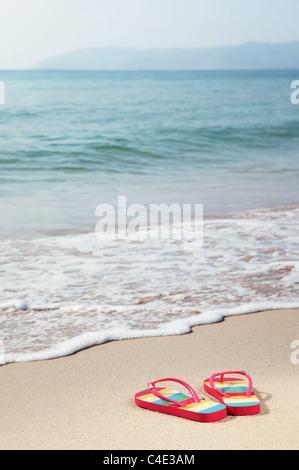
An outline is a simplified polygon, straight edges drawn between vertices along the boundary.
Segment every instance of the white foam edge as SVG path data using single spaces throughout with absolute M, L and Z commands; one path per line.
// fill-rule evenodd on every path
M 68 356 L 85 349 L 108 342 L 121 340 L 167 336 L 173 336 L 187 334 L 192 332 L 192 328 L 200 325 L 217 323 L 222 321 L 227 317 L 231 316 L 263 312 L 271 310 L 282 310 L 299 309 L 299 303 L 291 302 L 280 303 L 276 301 L 265 301 L 258 303 L 253 303 L 241 305 L 237 307 L 211 310 L 185 318 L 172 321 L 156 329 L 132 330 L 125 328 L 111 328 L 104 331 L 85 333 L 59 343 L 52 347 L 43 350 L 30 353 L 11 353 L 0 356 L 0 365 L 21 362 L 29 362 L 47 360 Z

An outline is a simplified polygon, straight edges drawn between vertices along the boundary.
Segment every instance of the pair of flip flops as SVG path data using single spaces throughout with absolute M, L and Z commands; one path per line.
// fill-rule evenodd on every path
M 204 380 L 204 389 L 218 400 L 218 403 L 204 398 L 199 398 L 193 388 L 188 384 L 181 380 L 173 378 L 168 378 L 157 380 L 148 384 L 148 388 L 135 394 L 135 403 L 140 407 L 197 421 L 204 422 L 213 422 L 224 418 L 229 414 L 236 416 L 256 414 L 260 412 L 260 403 L 256 396 L 252 390 L 252 380 L 248 373 L 244 371 L 228 371 L 214 374 L 208 379 Z M 186 387 L 191 395 L 186 395 L 171 388 L 156 387 L 156 384 L 164 381 L 174 381 Z M 246 378 L 235 378 L 230 375 L 242 375 Z

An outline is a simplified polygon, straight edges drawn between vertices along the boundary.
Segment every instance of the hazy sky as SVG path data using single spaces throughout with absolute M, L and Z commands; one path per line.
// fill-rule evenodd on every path
M 0 0 L 0 69 L 29 67 L 39 59 L 81 48 L 111 46 L 132 47 L 141 49 L 152 48 L 187 47 L 210 47 L 222 45 L 239 44 L 252 40 L 274 42 L 285 42 L 299 39 L 299 0 L 114 0 Z

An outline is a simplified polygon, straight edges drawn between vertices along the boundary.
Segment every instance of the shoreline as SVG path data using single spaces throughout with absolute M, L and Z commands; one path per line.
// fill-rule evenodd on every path
M 298 417 L 299 407 L 297 399 L 299 382 L 299 364 L 292 363 L 291 357 L 296 357 L 296 351 L 291 348 L 292 342 L 299 339 L 298 320 L 299 309 L 287 310 L 272 310 L 224 318 L 222 322 L 192 327 L 191 334 L 141 338 L 113 341 L 88 348 L 67 356 L 49 360 L 6 364 L 0 367 L 0 415 L 1 419 L 0 446 L 2 450 L 29 449 L 87 449 L 131 450 L 144 449 L 168 450 L 235 449 L 298 449 Z M 254 390 L 261 402 L 261 413 L 253 416 L 235 417 L 230 416 L 216 423 L 199 423 L 138 408 L 134 402 L 134 394 L 146 387 L 148 382 L 166 377 L 174 377 L 184 380 L 192 386 L 200 396 L 208 397 L 203 388 L 203 381 L 212 374 L 226 370 L 246 370 L 252 377 Z
M 3 281 L 1 285 L 2 301 L 0 305 L 1 338 L 4 343 L 5 362 L 15 362 L 31 360 L 42 360 L 66 355 L 106 341 L 187 333 L 196 325 L 220 321 L 229 315 L 274 309 L 299 308 L 297 283 L 299 279 L 299 267 L 297 261 L 299 209 L 285 210 L 251 212 L 235 219 L 225 219 L 204 223 L 204 245 L 202 249 L 192 242 L 187 247 L 184 239 L 139 243 L 128 240 L 104 241 L 100 243 L 94 232 L 77 236 L 60 236 L 19 242 L 8 240 L 0 244 L 3 255 Z M 17 286 L 15 275 L 18 270 Z
M 89 348 L 116 341 L 131 340 L 146 338 L 156 338 L 160 337 L 185 335 L 191 333 L 194 328 L 204 325 L 210 325 L 224 321 L 228 317 L 262 313 L 266 311 L 287 310 L 299 310 L 298 303 L 292 302 L 287 302 L 280 304 L 276 302 L 266 301 L 261 303 L 253 303 L 241 305 L 233 308 L 224 308 L 207 311 L 188 317 L 175 320 L 168 323 L 162 324 L 160 328 L 149 330 L 130 330 L 114 328 L 107 329 L 103 332 L 89 332 L 78 335 L 58 343 L 54 346 L 29 353 L 8 353 L 3 355 L 4 360 L 0 364 L 5 364 L 31 362 L 50 360 L 69 356 Z

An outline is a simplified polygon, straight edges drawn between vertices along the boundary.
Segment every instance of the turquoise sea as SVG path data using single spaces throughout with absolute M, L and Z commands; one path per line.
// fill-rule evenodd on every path
M 1 235 L 6 235 L 69 229 L 77 231 L 94 228 L 94 207 L 103 202 L 116 202 L 118 194 L 124 194 L 133 202 L 193 202 L 205 204 L 205 214 L 294 204 L 298 203 L 299 149 L 299 106 L 292 105 L 290 83 L 298 77 L 298 71 L 180 72 L 45 72 L 36 71 L 11 72 L 1 72 L 0 77 L 6 87 L 6 107 L 0 107 Z
M 299 106 L 291 103 L 291 82 L 299 79 L 299 70 L 262 71 L 104 72 L 32 71 L 0 71 L 0 79 L 5 83 L 5 105 L 0 107 L 0 326 L 7 362 L 64 355 L 91 344 L 122 338 L 187 332 L 194 324 L 220 321 L 227 315 L 259 310 L 269 306 L 298 306 L 299 276 Z M 128 203 L 204 204 L 204 243 L 201 249 L 184 250 L 179 241 L 164 241 L 160 243 L 99 240 L 95 237 L 96 207 L 104 202 L 116 205 L 119 195 L 126 196 Z

